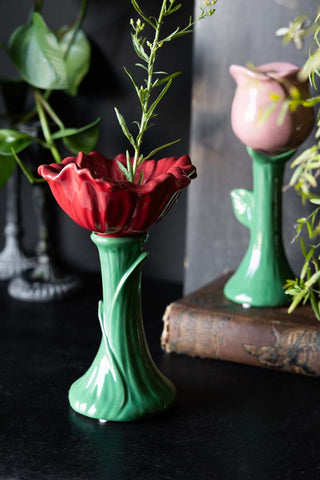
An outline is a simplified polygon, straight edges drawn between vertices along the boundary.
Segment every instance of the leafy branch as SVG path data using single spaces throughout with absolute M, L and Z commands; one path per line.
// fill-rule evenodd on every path
M 288 281 L 284 287 L 286 293 L 292 297 L 292 302 L 289 308 L 289 314 L 300 304 L 310 303 L 316 317 L 320 322 L 320 242 L 316 241 L 320 234 L 320 197 L 315 191 L 320 173 L 320 118 L 318 113 L 314 145 L 305 149 L 292 163 L 290 167 L 294 170 L 288 186 L 294 187 L 301 199 L 303 204 L 309 202 L 315 206 L 309 216 L 297 219 L 295 240 L 299 239 L 304 261 L 299 277 Z M 293 41 L 300 50 L 305 39 L 311 35 L 312 39 L 309 48 L 308 58 L 300 72 L 300 79 L 305 81 L 308 77 L 315 90 L 317 89 L 317 79 L 320 75 L 320 13 L 318 13 L 310 26 L 306 25 L 308 21 L 307 17 L 303 15 L 290 22 L 289 27 L 277 30 L 277 34 L 284 37 L 285 43 Z M 302 99 L 297 96 L 289 100 L 287 108 L 294 110 L 300 105 L 312 107 L 320 104 L 320 95 L 314 95 L 307 99 Z M 303 233 L 307 235 L 307 242 L 302 237 Z
M 73 24 L 61 27 L 57 32 L 50 31 L 42 16 L 42 0 L 34 0 L 34 13 L 29 22 L 19 27 L 13 32 L 5 49 L 7 54 L 19 73 L 19 78 L 2 81 L 11 84 L 11 95 L 15 93 L 15 86 L 21 90 L 21 86 L 31 91 L 34 103 L 29 111 L 20 113 L 8 111 L 6 115 L 11 127 L 7 129 L 0 129 L 0 185 L 3 185 L 12 173 L 13 168 L 4 167 L 5 163 L 12 167 L 16 161 L 31 183 L 40 181 L 17 155 L 33 143 L 37 143 L 50 152 L 54 160 L 59 163 L 61 159 L 57 142 L 62 141 L 65 147 L 72 153 L 77 153 L 81 150 L 86 153 L 94 149 L 98 136 L 98 127 L 99 119 L 80 128 L 67 128 L 50 104 L 50 97 L 53 91 L 62 90 L 71 95 L 76 95 L 81 82 L 88 71 L 90 63 L 90 44 L 85 34 L 80 28 L 87 10 L 88 0 L 82 0 L 78 14 Z M 33 135 L 28 135 L 21 131 L 21 126 L 31 121 L 38 121 L 41 129 Z
M 125 166 L 119 162 L 119 167 L 129 182 L 142 181 L 142 175 L 137 179 L 137 168 L 146 160 L 150 158 L 158 152 L 178 142 L 180 138 L 155 148 L 144 156 L 142 152 L 143 139 L 146 132 L 153 125 L 149 123 L 156 115 L 156 109 L 161 101 L 180 72 L 169 73 L 162 71 L 155 71 L 156 60 L 160 49 L 165 45 L 182 36 L 192 33 L 194 25 L 200 20 L 213 14 L 215 10 L 213 7 L 217 0 L 205 1 L 198 18 L 194 19 L 190 16 L 188 24 L 184 27 L 178 27 L 166 36 L 161 38 L 162 28 L 165 18 L 179 11 L 182 4 L 176 4 L 174 0 L 162 0 L 162 4 L 157 18 L 146 14 L 136 0 L 130 0 L 139 17 L 135 22 L 132 18 L 130 22 L 133 30 L 131 35 L 134 51 L 142 63 L 136 63 L 136 67 L 141 68 L 146 74 L 143 84 L 137 82 L 133 74 L 125 68 L 126 73 L 132 83 L 140 105 L 141 113 L 140 119 L 133 122 L 138 131 L 134 133 L 130 130 L 123 115 L 115 108 L 116 115 L 123 133 L 133 148 L 133 158 L 132 162 L 129 152 L 126 152 L 127 162 Z M 147 25 L 154 35 L 150 41 L 143 33 Z

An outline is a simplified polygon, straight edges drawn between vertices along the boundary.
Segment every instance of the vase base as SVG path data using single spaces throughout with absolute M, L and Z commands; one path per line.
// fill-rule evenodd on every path
M 273 288 L 264 287 L 265 283 L 259 285 L 259 282 L 251 281 L 250 283 L 246 284 L 244 279 L 238 281 L 236 277 L 231 277 L 224 287 L 224 296 L 235 303 L 240 304 L 245 308 L 254 307 L 279 307 L 288 306 L 290 303 L 290 298 L 283 292 L 283 285 L 285 284 L 285 280 L 277 286 L 272 284 Z
M 80 288 L 81 282 L 76 276 L 70 275 L 65 275 L 60 272 L 46 259 L 46 263 L 44 264 L 40 261 L 36 266 L 21 273 L 10 281 L 8 288 L 8 292 L 11 297 L 18 300 L 33 302 L 49 302 L 65 298 L 76 292 Z
M 161 408 L 155 409 L 151 411 L 132 413 L 127 415 L 121 415 L 109 418 L 99 418 L 98 416 L 92 415 L 86 412 L 81 411 L 81 404 L 72 406 L 70 401 L 70 405 L 73 411 L 78 415 L 97 421 L 101 424 L 112 422 L 130 422 L 142 420 L 147 420 L 162 415 L 166 412 L 170 410 L 173 406 L 176 400 L 176 393 L 171 403 L 165 405 Z
M 104 389 L 104 395 L 100 396 L 90 395 L 88 391 L 83 389 L 83 376 L 72 384 L 69 393 L 69 402 L 72 409 L 78 414 L 96 420 L 100 423 L 111 422 L 127 422 L 140 420 L 155 417 L 164 413 L 172 407 L 176 400 L 176 389 L 170 380 L 165 377 L 157 370 L 155 375 L 159 376 L 157 383 L 157 391 L 150 389 L 151 385 L 145 387 L 142 392 L 135 391 L 133 395 L 129 395 L 127 399 L 117 397 L 116 391 L 118 387 L 116 382 L 111 385 L 110 397 L 106 395 Z
M 18 248 L 6 248 L 6 246 L 0 254 L 0 280 L 9 280 L 18 275 L 22 272 L 35 266 L 35 259 L 26 257 Z

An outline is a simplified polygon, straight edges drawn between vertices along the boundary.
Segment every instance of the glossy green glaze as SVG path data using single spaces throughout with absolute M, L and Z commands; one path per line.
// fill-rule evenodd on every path
M 102 340 L 97 354 L 89 370 L 71 386 L 69 393 L 70 406 L 80 414 L 97 419 L 119 421 L 130 421 L 159 414 L 169 408 L 175 400 L 176 392 L 172 383 L 158 370 L 150 356 L 143 327 L 141 308 L 141 266 L 147 255 L 143 250 L 147 235 L 120 237 L 103 237 L 92 232 L 91 238 L 96 245 L 100 256 L 103 290 L 103 300 L 99 304 L 99 317 L 102 333 Z
M 275 156 L 267 156 L 248 147 L 248 152 L 253 161 L 253 191 L 238 189 L 231 192 L 235 215 L 239 221 L 250 229 L 250 241 L 248 249 L 238 269 L 225 286 L 224 292 L 226 297 L 237 303 L 255 306 L 279 306 L 288 304 L 290 300 L 283 290 L 283 286 L 288 278 L 293 278 L 293 274 L 286 257 L 283 245 L 282 234 L 282 183 L 285 164 L 294 154 L 294 150 Z

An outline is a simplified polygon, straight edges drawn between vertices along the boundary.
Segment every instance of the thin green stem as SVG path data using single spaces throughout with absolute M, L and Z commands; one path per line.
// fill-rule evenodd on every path
M 53 157 L 57 163 L 61 163 L 61 158 L 57 148 L 52 138 L 50 129 L 46 114 L 40 99 L 41 95 L 38 91 L 34 90 L 34 96 L 37 110 L 42 130 L 45 139 L 51 152 Z
M 50 105 L 40 93 L 38 91 L 38 98 L 44 108 L 53 121 L 55 122 L 60 129 L 64 129 L 65 128 L 63 123 L 62 121 L 55 112 Z
M 138 132 L 135 136 L 131 133 L 124 118 L 116 108 L 115 111 L 121 128 L 124 134 L 133 148 L 133 160 L 128 166 L 121 169 L 127 179 L 132 182 L 140 182 L 142 177 L 136 179 L 136 172 L 138 167 L 153 154 L 168 146 L 173 145 L 176 141 L 170 142 L 154 149 L 147 156 L 141 153 L 144 135 L 151 126 L 150 121 L 156 115 L 155 111 L 159 103 L 165 95 L 170 87 L 174 78 L 180 73 L 178 72 L 168 74 L 164 72 L 155 71 L 155 67 L 158 51 L 163 45 L 181 36 L 192 32 L 194 24 L 207 16 L 213 15 L 214 9 L 210 8 L 215 4 L 217 0 L 207 0 L 203 3 L 211 9 L 206 11 L 202 7 L 200 16 L 194 20 L 191 16 L 186 27 L 182 28 L 178 27 L 168 36 L 161 38 L 160 33 L 164 21 L 166 17 L 176 12 L 181 8 L 181 4 L 175 4 L 175 0 L 162 0 L 160 10 L 157 18 L 153 16 L 149 16 L 144 13 L 140 7 L 137 0 L 130 0 L 139 17 L 135 23 L 132 18 L 130 23 L 133 28 L 132 39 L 133 46 L 137 55 L 144 63 L 135 64 L 147 72 L 143 85 L 139 86 L 131 73 L 126 68 L 125 70 L 131 81 L 135 89 L 140 103 L 141 111 L 140 121 L 132 122 L 138 126 Z M 141 22 L 142 18 L 154 32 L 153 41 L 148 41 L 141 33 L 145 27 L 145 23 Z M 153 99 L 152 95 L 155 89 L 161 87 L 160 92 Z
M 16 153 L 12 148 L 12 154 L 14 158 L 17 163 L 28 180 L 31 184 L 36 183 L 42 183 L 46 180 L 44 179 L 39 177 L 35 177 L 30 170 L 31 169 L 28 169 L 20 159 Z
M 156 54 L 159 48 L 159 40 L 161 25 L 165 16 L 167 0 L 164 0 L 155 26 L 155 33 L 153 41 L 150 48 L 150 53 L 148 65 L 148 72 L 146 92 L 144 100 L 144 104 L 142 106 L 142 112 L 140 124 L 139 132 L 136 138 L 136 144 L 134 150 L 133 173 L 134 177 L 140 157 L 140 151 L 143 137 L 143 133 L 144 133 L 148 125 L 149 120 L 148 111 L 151 93 L 153 86 L 153 75 L 155 62 L 156 58 Z
M 69 44 L 64 55 L 64 58 L 68 58 L 67 57 L 73 44 L 77 34 L 83 22 L 87 11 L 88 5 L 88 0 L 82 0 L 80 10 L 78 15 L 75 21 L 73 26 L 74 30 L 72 37 L 70 40 Z

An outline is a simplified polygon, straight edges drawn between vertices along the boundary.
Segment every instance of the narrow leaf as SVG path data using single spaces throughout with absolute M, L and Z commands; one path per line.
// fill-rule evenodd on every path
M 156 86 L 159 86 L 164 83 L 170 81 L 168 80 L 172 80 L 181 74 L 181 72 L 176 72 L 169 75 L 167 77 L 160 79 L 162 80 L 158 79 L 157 80 Z
M 143 47 L 139 42 L 135 35 L 132 35 L 132 43 L 137 56 L 143 60 L 148 63 L 149 59 L 149 57 L 145 51 Z
M 131 0 L 131 2 L 134 8 L 141 17 L 149 24 L 154 28 L 156 28 L 156 24 L 151 20 L 151 18 L 146 16 L 138 4 L 136 0 Z
M 144 157 L 144 160 L 146 160 L 150 158 L 159 151 L 181 141 L 181 139 L 177 139 L 164 145 L 158 147 L 151 151 L 148 155 Z
M 126 137 L 133 146 L 135 145 L 134 139 L 128 128 L 124 118 L 120 113 L 117 108 L 114 108 L 118 121 L 123 132 Z
M 154 111 L 157 106 L 168 90 L 171 85 L 172 81 L 172 79 L 170 79 L 160 93 L 154 102 L 153 102 L 148 111 L 148 115 L 152 115 Z
M 130 79 L 139 97 L 139 87 L 135 80 L 133 76 L 126 67 L 123 67 L 127 75 Z
M 129 174 L 125 166 L 119 161 L 117 161 L 117 164 L 122 173 L 124 174 L 127 179 L 128 179 L 129 175 Z

